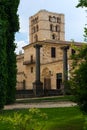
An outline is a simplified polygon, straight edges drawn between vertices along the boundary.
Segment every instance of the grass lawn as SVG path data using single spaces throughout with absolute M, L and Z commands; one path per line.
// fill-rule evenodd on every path
M 48 117 L 48 119 L 46 120 L 44 120 L 39 117 L 34 117 L 39 119 L 37 120 L 39 121 L 41 125 L 45 124 L 43 129 L 33 129 L 36 130 L 83 130 L 84 122 L 84 117 L 78 107 L 68 107 L 64 108 L 44 108 L 40 109 L 42 113 L 46 113 Z M 21 109 L 19 110 L 5 110 L 1 112 L 0 111 L 0 115 L 4 117 L 13 116 L 13 114 L 16 112 L 24 114 L 22 115 L 29 114 L 29 110 L 27 109 Z M 4 121 L 0 121 L 0 130 L 14 130 L 12 126 Z M 31 129 L 26 129 L 29 130 Z M 31 123 L 30 125 L 32 125 Z M 17 128 L 16 130 L 18 130 Z
M 67 96 L 58 96 L 50 97 L 52 96 L 46 97 L 32 98 L 26 99 L 16 100 L 16 103 L 30 103 L 43 102 L 49 102 L 47 101 L 52 102 L 66 101 L 73 101 L 74 100 L 74 96 L 70 95 L 69 96 L 65 95 Z

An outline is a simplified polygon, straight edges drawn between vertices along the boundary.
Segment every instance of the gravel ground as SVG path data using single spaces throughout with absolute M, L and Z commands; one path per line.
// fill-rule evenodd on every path
M 31 103 L 27 104 L 29 103 L 16 104 L 10 105 L 6 105 L 4 108 L 4 110 L 19 109 L 24 108 L 47 108 L 60 107 L 67 107 L 74 106 L 77 104 L 69 101 L 65 101 L 63 102 L 47 102 L 35 103 Z

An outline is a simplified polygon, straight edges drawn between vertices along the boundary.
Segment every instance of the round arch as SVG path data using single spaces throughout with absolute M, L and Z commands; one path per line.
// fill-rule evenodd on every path
M 51 88 L 51 73 L 49 72 L 51 72 L 48 67 L 45 67 L 42 71 L 42 78 L 44 85 L 44 89 L 47 90 L 45 89 L 50 90 Z

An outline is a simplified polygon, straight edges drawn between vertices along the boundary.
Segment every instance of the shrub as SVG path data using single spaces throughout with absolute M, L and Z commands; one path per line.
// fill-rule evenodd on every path
M 4 123 L 2 124 L 8 123 L 10 127 L 11 125 L 13 128 L 13 130 L 42 130 L 44 128 L 45 124 L 45 122 L 44 122 L 47 118 L 47 115 L 45 113 L 41 113 L 41 111 L 40 110 L 35 108 L 31 108 L 30 110 L 29 108 L 29 113 L 27 114 L 23 114 L 15 112 L 17 113 L 14 113 L 13 117 L 9 116 L 10 117 L 2 117 L 1 115 L 0 120 Z M 41 123 L 38 121 L 42 120 L 43 122 Z

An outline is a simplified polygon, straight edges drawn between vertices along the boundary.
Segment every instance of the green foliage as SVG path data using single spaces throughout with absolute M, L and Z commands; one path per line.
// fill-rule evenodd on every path
M 3 0 L 1 1 L 0 2 L 0 109 L 4 107 L 5 102 L 6 100 L 6 104 L 9 104 L 14 102 L 15 100 L 15 96 L 16 80 L 16 72 L 17 74 L 16 65 L 16 55 L 14 51 L 15 51 L 16 46 L 14 42 L 15 38 L 15 34 L 17 30 L 18 32 L 19 26 L 17 11 L 20 0 Z
M 59 96 L 53 97 L 49 96 L 51 97 L 43 97 L 45 98 L 41 97 L 37 98 L 33 99 L 34 98 L 30 99 L 26 99 L 16 100 L 16 103 L 20 103 L 18 104 L 23 103 L 27 103 L 25 104 L 29 103 L 27 104 L 32 103 L 37 103 L 50 102 L 58 102 L 62 101 L 60 102 L 69 101 L 73 101 L 74 96 L 70 95 L 62 95 L 64 96 Z
M 80 45 L 82 46 L 78 48 L 74 47 L 74 49 L 75 49 L 77 53 L 76 54 L 72 56 L 73 61 L 72 65 L 72 69 L 71 74 L 72 74 L 71 81 L 72 89 L 74 90 L 74 94 L 76 98 L 76 101 L 80 107 L 82 111 L 83 111 L 87 113 L 87 44 L 83 45 Z M 78 3 L 77 8 L 80 7 L 87 7 L 87 0 L 79 0 L 79 5 Z M 84 31 L 85 34 L 84 35 L 85 41 L 87 41 L 87 29 L 85 26 Z
M 77 102 L 81 109 L 82 110 L 86 112 L 87 112 L 87 45 L 85 45 L 81 46 L 78 50 L 77 48 L 77 53 L 73 56 L 72 57 L 73 60 L 72 67 L 73 68 L 71 74 L 72 78 L 71 76 L 71 84 L 73 91 L 74 89 L 74 94 L 76 98 L 76 102 Z
M 21 113 L 25 118 L 25 114 L 26 115 L 33 118 L 32 119 L 30 122 L 29 122 L 25 128 L 26 129 L 24 130 L 28 129 L 26 130 L 31 130 L 32 127 L 32 129 L 37 130 L 83 130 L 84 122 L 84 116 L 81 112 L 78 107 L 66 107 L 62 108 L 47 108 L 39 109 L 40 113 L 40 114 L 39 114 L 38 109 L 33 108 L 32 110 L 30 108 L 30 111 L 28 109 L 10 110 L 2 111 L 4 112 L 0 113 L 0 117 L 4 117 L 2 118 L 7 119 L 8 117 L 12 117 L 10 118 L 13 119 L 15 114 L 13 113 L 16 113 L 20 115 Z M 0 130 L 19 130 L 20 126 L 19 129 L 16 125 L 15 128 L 13 125 L 15 124 L 4 120 L 4 121 L 3 123 L 1 118 L 0 123 Z M 45 113 L 47 116 L 45 118 L 41 116 L 40 117 L 41 112 L 43 114 Z M 37 122 L 39 122 L 39 125 L 37 129 L 37 126 Z M 27 128 L 26 127 L 28 127 L 29 124 L 29 128 Z M 23 122 L 25 120 L 24 118 Z M 36 110 L 37 112 L 34 111 Z M 32 112 L 30 112 L 31 110 Z M 31 127 L 30 126 L 31 124 Z
M 65 81 L 64 84 L 65 88 L 64 89 L 64 94 L 67 95 L 71 95 L 72 93 L 71 85 L 69 80 L 67 81 Z
M 5 9 L 4 7 L 0 5 L 0 109 L 2 109 L 4 107 L 5 103 L 6 96 L 6 92 L 7 78 L 7 62 L 6 57 L 7 59 L 6 48 L 7 41 L 6 36 L 6 32 L 8 21 L 7 23 L 6 18 L 7 16 L 5 14 L 4 8 Z
M 87 7 L 87 0 L 79 0 L 79 2 L 77 6 L 78 7 Z
M 85 26 L 84 31 L 84 41 L 86 41 L 87 43 L 87 28 Z
M 12 49 L 15 48 L 15 44 L 13 43 L 14 44 L 10 43 L 11 41 L 8 43 L 7 50 L 7 54 L 8 58 L 7 58 L 8 72 L 7 88 L 6 100 L 6 104 L 9 104 L 14 103 L 15 99 L 16 85 L 16 72 L 17 74 L 16 65 L 16 55 Z
M 79 2 L 77 6 L 76 5 L 77 9 L 79 7 L 87 7 L 87 0 L 79 0 Z M 84 29 L 84 39 L 87 43 L 87 26 L 86 28 L 87 24 L 84 25 L 86 25 Z
M 8 24 L 9 22 L 6 35 L 7 39 L 7 44 L 6 48 L 7 56 L 7 62 L 8 72 L 7 85 L 7 89 L 6 100 L 6 104 L 10 104 L 15 102 L 15 98 L 16 82 L 16 76 L 17 72 L 16 65 L 16 55 L 14 51 L 15 51 L 16 45 L 14 42 L 15 38 L 15 34 L 19 29 L 19 18 L 17 14 L 17 11 L 20 0 L 9 0 L 5 1 L 5 12 L 7 16 Z
M 85 117 L 85 121 L 84 125 L 83 130 L 87 130 L 87 117 Z
M 44 120 L 47 120 L 47 115 L 46 114 L 41 112 L 40 110 L 35 108 L 31 108 L 27 114 L 17 113 L 19 112 L 14 113 L 13 117 L 9 116 L 10 117 L 2 117 L 1 115 L 0 120 L 5 124 L 9 124 L 10 127 L 10 124 L 13 128 L 11 129 L 16 130 L 37 130 L 35 129 L 40 130 L 42 130 L 43 129 L 45 124 L 44 125 Z M 43 124 L 40 123 L 38 119 L 41 119 L 43 122 Z

